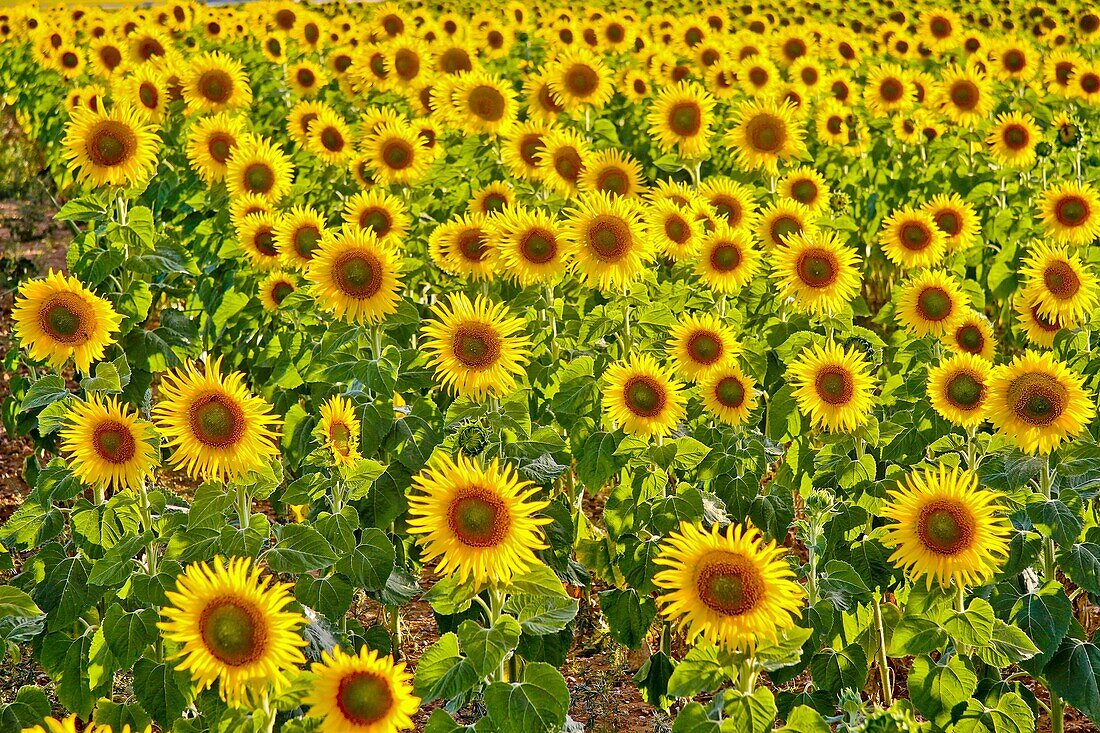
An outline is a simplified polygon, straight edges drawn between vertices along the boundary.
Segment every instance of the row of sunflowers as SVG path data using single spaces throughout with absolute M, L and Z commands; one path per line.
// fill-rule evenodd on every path
M 30 493 L 0 529 L 0 638 L 10 664 L 30 653 L 51 684 L 0 691 L 2 732 L 251 731 L 536 733 L 614 729 L 576 710 L 562 667 L 595 642 L 639 652 L 629 685 L 653 713 L 640 729 L 700 733 L 935 731 L 1026 733 L 1100 721 L 1100 520 L 1096 398 L 1100 369 L 1090 330 L 1099 312 L 1100 14 L 1078 0 L 924 2 L 574 3 L 302 4 L 266 1 L 220 7 L 184 2 L 106 9 L 90 6 L 0 8 L 0 111 L 33 142 L 58 221 L 72 230 L 65 269 L 23 279 L 14 296 L 0 421 L 33 448 L 22 469 Z M 430 607 L 436 634 L 419 646 L 408 639 L 410 609 Z

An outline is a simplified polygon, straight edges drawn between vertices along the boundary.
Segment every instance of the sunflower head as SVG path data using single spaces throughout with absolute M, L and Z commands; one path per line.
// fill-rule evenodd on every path
M 320 240 L 317 251 L 309 262 L 308 275 L 314 294 L 322 308 L 349 322 L 376 324 L 397 310 L 400 300 L 401 278 L 401 262 L 397 252 L 385 243 L 379 241 L 371 231 L 350 225 L 346 225 L 339 230 L 329 232 Z
M 686 396 L 682 385 L 672 376 L 671 371 L 660 365 L 648 354 L 634 355 L 609 367 L 604 377 L 603 406 L 605 414 L 627 433 L 645 437 L 669 435 L 685 417 Z
M 397 731 L 413 728 L 413 718 L 421 701 L 413 695 L 412 677 L 405 669 L 404 665 L 363 646 L 358 654 L 348 655 L 338 645 L 330 652 L 323 652 L 320 662 L 312 664 L 313 681 L 305 701 L 310 707 L 308 716 L 322 718 L 321 730 L 333 733 L 340 731 Z
M 989 419 L 998 430 L 1025 452 L 1048 454 L 1061 443 L 1082 433 L 1095 414 L 1095 398 L 1084 389 L 1084 379 L 1048 353 L 1039 354 L 1030 351 L 993 370 L 989 382 Z
M 980 488 L 976 474 L 942 465 L 935 469 L 913 470 L 907 476 L 904 484 L 891 494 L 881 513 L 892 522 L 883 543 L 895 550 L 889 559 L 906 570 L 914 580 L 924 579 L 927 587 L 935 583 L 945 587 L 952 583 L 963 587 L 983 584 L 992 578 L 1007 558 L 1010 524 L 999 513 L 1000 494 Z
M 653 578 L 661 593 L 658 599 L 662 615 L 685 630 L 689 641 L 699 637 L 732 651 L 754 648 L 759 640 L 775 639 L 780 632 L 794 626 L 800 614 L 805 595 L 790 566 L 783 558 L 784 548 L 765 540 L 756 528 L 730 525 L 722 534 L 716 524 L 709 532 L 693 524 L 681 523 L 681 527 L 666 540 L 656 561 L 662 568 Z
M 152 175 L 157 163 L 156 153 L 160 140 L 153 128 L 128 104 L 108 112 L 80 108 L 73 111 L 63 144 L 65 158 L 75 163 L 79 169 L 79 177 L 96 185 L 136 185 L 144 183 Z
M 941 417 L 954 424 L 966 428 L 975 427 L 985 420 L 989 375 L 992 367 L 984 358 L 970 354 L 964 353 L 951 356 L 929 371 L 927 389 L 932 406 Z
M 480 587 L 490 584 L 506 587 L 512 578 L 539 563 L 534 551 L 546 548 L 541 527 L 551 521 L 548 517 L 535 516 L 549 503 L 534 497 L 540 489 L 520 479 L 512 468 L 494 461 L 486 465 L 462 456 L 453 459 L 441 454 L 413 478 L 413 490 L 409 496 L 409 532 L 419 537 L 426 560 L 438 559 L 437 571 L 443 574 L 456 573 L 462 582 L 471 581 Z
M 62 451 L 68 455 L 71 470 L 83 484 L 114 489 L 138 489 L 151 477 L 158 462 L 158 451 L 151 424 L 139 418 L 136 412 L 113 397 L 104 400 L 94 394 L 85 402 L 77 402 L 70 410 L 67 423 L 60 433 Z
M 852 432 L 865 423 L 874 405 L 874 379 L 871 373 L 871 367 L 864 355 L 855 347 L 844 348 L 830 341 L 823 346 L 807 347 L 788 369 L 788 377 L 795 389 L 794 394 L 799 406 L 814 425 L 835 432 Z

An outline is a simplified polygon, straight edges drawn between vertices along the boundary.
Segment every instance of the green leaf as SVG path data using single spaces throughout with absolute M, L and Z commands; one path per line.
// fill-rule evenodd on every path
M 349 555 L 340 559 L 336 564 L 337 571 L 348 577 L 356 585 L 370 591 L 380 590 L 385 584 L 394 568 L 395 560 L 395 548 L 385 533 L 376 528 L 369 528 L 362 531 L 360 543 Z
M 832 733 L 832 729 L 818 711 L 806 705 L 799 705 L 793 709 L 787 717 L 786 724 L 778 730 L 782 733 Z
M 1072 509 L 1060 500 L 1049 500 L 1032 504 L 1027 507 L 1027 515 L 1042 535 L 1052 537 L 1058 545 L 1071 545 L 1078 539 L 1083 527 L 1082 521 Z
M 1013 621 L 1034 643 L 1041 653 L 1021 663 L 1022 667 L 1034 674 L 1041 672 L 1058 648 L 1069 628 L 1073 617 L 1072 606 L 1061 584 L 1053 581 L 1048 581 L 1045 585 L 1033 592 L 1025 594 L 1019 598 L 1013 606 L 1011 616 Z
M 894 628 L 888 642 L 887 655 L 894 658 L 926 654 L 938 649 L 943 649 L 948 641 L 948 636 L 938 624 L 925 617 L 911 613 L 906 613 Z
M 0 730 L 4 733 L 20 733 L 22 729 L 32 728 L 42 722 L 53 711 L 44 691 L 40 687 L 24 686 L 19 689 L 13 701 L 7 704 L 0 705 Z
M 1036 729 L 1035 714 L 1024 699 L 1019 694 L 1010 691 L 1001 695 L 997 702 L 996 707 L 987 713 L 993 724 L 993 733 L 1034 733 Z
M 697 702 L 690 702 L 680 712 L 673 723 L 672 733 L 720 733 L 733 732 L 732 725 L 723 725 L 723 723 L 708 717 L 707 710 L 703 705 Z
M 65 382 L 61 376 L 51 374 L 43 377 L 34 382 L 29 388 L 20 406 L 20 412 L 27 412 L 45 406 L 71 395 L 66 388 Z
M 838 609 L 845 610 L 850 608 L 852 604 L 865 603 L 870 600 L 870 591 L 862 578 L 849 563 L 838 560 L 832 560 L 825 564 L 823 575 L 820 580 L 820 589 L 822 597 L 832 602 Z
M 517 646 L 522 630 L 515 618 L 503 614 L 490 628 L 486 629 L 473 620 L 462 621 L 457 631 L 461 649 L 469 662 L 480 677 L 487 678 L 497 671 L 506 658 Z
M 811 628 L 794 627 L 780 632 L 774 640 L 759 640 L 755 656 L 757 662 L 765 671 L 772 672 L 798 663 L 802 656 L 803 647 L 816 630 Z
M 88 392 L 102 392 L 112 394 L 120 393 L 123 387 L 118 369 L 113 362 L 100 362 L 95 367 L 94 376 L 84 378 L 81 382 L 81 387 Z
M 868 664 L 865 652 L 861 644 L 852 644 L 839 651 L 827 650 L 816 653 L 810 661 L 810 670 L 813 681 L 818 688 L 830 691 L 834 694 L 839 694 L 840 690 L 846 687 L 862 689 L 868 670 Z
M 733 724 L 732 730 L 745 733 L 765 733 L 772 730 L 777 713 L 777 709 L 773 693 L 766 687 L 759 687 L 750 695 L 738 692 L 733 693 L 725 708 L 726 713 Z
M 185 672 L 180 672 L 173 669 L 175 663 L 156 663 L 147 659 L 139 659 L 133 669 L 133 685 L 134 695 L 144 708 L 163 729 L 170 728 L 190 702 L 190 676 Z
M 1006 623 L 999 618 L 995 618 L 993 627 L 991 644 L 977 650 L 980 658 L 988 664 L 995 667 L 1004 668 L 1025 661 L 1036 655 L 1039 651 L 1038 647 L 1032 642 L 1022 630 L 1017 627 Z
M 34 589 L 33 598 L 48 616 L 48 625 L 51 630 L 64 628 L 74 623 L 79 617 L 96 599 L 95 590 L 88 587 L 89 569 L 88 562 L 81 557 L 66 557 L 47 571 L 44 581 Z
M 950 618 L 944 623 L 944 628 L 952 639 L 957 643 L 973 647 L 985 647 L 991 642 L 994 618 L 994 611 L 989 602 L 981 598 L 973 598 L 964 612 L 954 612 Z
M 459 639 L 455 633 L 447 633 L 425 650 L 417 665 L 414 676 L 414 688 L 416 693 L 422 700 L 422 704 L 427 704 L 437 699 L 450 699 L 471 690 L 479 681 L 478 675 L 469 661 L 459 654 Z
M 0 619 L 14 617 L 34 617 L 42 614 L 43 612 L 28 594 L 21 590 L 9 585 L 0 585 Z
M 277 573 L 300 573 L 329 567 L 336 559 L 336 555 L 332 547 L 317 530 L 302 524 L 283 525 L 278 531 L 278 543 L 266 552 L 264 556 L 271 570 Z
M 617 455 L 618 439 L 614 434 L 603 432 L 596 432 L 587 437 L 577 453 L 577 477 L 592 491 L 597 491 L 626 464 L 625 458 Z
M 514 617 L 520 624 L 524 633 L 539 636 L 558 632 L 566 628 L 577 615 L 579 608 L 579 602 L 572 598 L 559 596 L 512 594 L 504 606 L 504 612 Z
M 1100 545 L 1090 542 L 1083 542 L 1072 546 L 1059 552 L 1058 557 L 1058 565 L 1074 583 L 1083 588 L 1091 594 L 1100 595 Z
M 971 698 L 977 687 L 977 676 L 964 660 L 957 655 L 951 657 L 946 663 L 934 661 L 927 655 L 915 658 L 907 680 L 912 702 L 923 715 L 940 727 L 946 727 L 965 709 L 967 701 Z
M 1084 714 L 1095 724 L 1100 724 L 1100 647 L 1092 643 L 1071 637 L 1066 637 L 1045 669 L 1045 676 L 1051 689 Z
M 157 639 L 157 632 L 158 613 L 153 609 L 144 609 L 129 613 L 125 612 L 121 605 L 115 603 L 107 610 L 103 624 L 107 645 L 122 669 L 133 665 L 141 656 L 147 647 Z
M 611 589 L 599 593 L 599 601 L 602 612 L 607 618 L 610 631 L 615 640 L 631 649 L 639 649 L 656 615 L 657 610 L 654 601 L 649 597 L 640 597 L 636 590 Z
M 532 566 L 522 574 L 514 576 L 508 587 L 510 593 L 544 596 L 568 596 L 561 581 L 550 567 L 541 564 Z
M 466 611 L 472 604 L 473 599 L 478 592 L 472 578 L 462 583 L 457 575 L 449 575 L 437 581 L 429 591 L 423 595 L 423 599 L 429 602 L 435 612 L 445 616 L 454 615 Z
M 299 576 L 295 586 L 295 597 L 304 605 L 317 610 L 330 620 L 338 621 L 344 617 L 351 605 L 353 598 L 354 590 L 350 584 L 338 575 L 316 577 L 307 574 Z
M 569 692 L 564 678 L 558 670 L 546 663 L 532 662 L 524 668 L 521 681 L 517 683 L 494 682 L 485 690 L 484 697 L 488 716 L 499 730 L 511 733 L 557 733 L 565 723 L 569 705 Z
M 726 682 L 735 679 L 737 675 L 737 668 L 733 660 L 718 647 L 711 644 L 701 644 L 691 648 L 673 671 L 668 683 L 668 695 L 677 698 L 691 698 L 702 692 L 713 692 Z

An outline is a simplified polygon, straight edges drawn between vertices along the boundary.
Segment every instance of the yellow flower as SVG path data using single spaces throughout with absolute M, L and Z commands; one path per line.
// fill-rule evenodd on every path
M 792 298 L 796 309 L 816 314 L 831 313 L 845 306 L 860 293 L 862 277 L 861 261 L 857 254 L 833 233 L 799 234 L 788 235 L 784 244 L 772 252 L 773 272 L 784 298 Z
M 721 323 L 717 316 L 710 314 L 690 314 L 681 318 L 670 331 L 667 349 L 680 374 L 691 381 L 695 381 L 704 377 L 713 370 L 721 367 L 733 357 L 740 347 L 731 329 Z
M 176 580 L 176 589 L 165 592 L 169 605 L 162 610 L 163 620 L 157 624 L 167 641 L 181 646 L 173 657 L 181 660 L 176 669 L 189 672 L 197 689 L 203 691 L 218 681 L 221 697 L 234 707 L 254 705 L 269 690 L 277 694 L 289 685 L 288 672 L 306 661 L 299 648 L 307 645 L 297 630 L 307 622 L 299 613 L 285 610 L 294 600 L 289 583 L 272 583 L 272 576 L 262 577 L 261 569 L 251 566 L 250 558 L 232 558 L 227 562 L 218 556 L 212 562 L 191 564 Z
M 905 207 L 895 211 L 883 221 L 879 239 L 883 252 L 891 262 L 905 269 L 918 269 L 941 264 L 945 254 L 947 243 L 944 235 L 931 214 L 911 207 Z
M 938 337 L 951 332 L 968 310 L 969 297 L 952 277 L 941 271 L 923 271 L 903 284 L 897 302 L 897 318 L 900 323 L 919 337 L 931 334 Z
M 565 224 L 567 250 L 572 257 L 574 270 L 586 286 L 606 290 L 620 290 L 640 275 L 643 267 L 652 258 L 652 242 L 645 234 L 641 214 L 641 205 L 634 199 L 610 196 L 601 192 L 582 195 L 576 206 L 568 212 Z
M 1005 113 L 997 117 L 986 141 L 990 148 L 993 159 L 1000 165 L 1012 168 L 1026 168 L 1033 164 L 1036 158 L 1035 148 L 1042 136 L 1034 119 L 1026 113 Z
M 311 670 L 314 676 L 305 701 L 310 707 L 308 716 L 321 718 L 318 728 L 322 733 L 392 733 L 413 728 L 420 699 L 413 695 L 412 675 L 407 672 L 404 665 L 363 646 L 357 655 L 347 655 L 338 645 L 330 652 L 323 652 L 320 662 L 313 664 Z
M 360 430 L 360 421 L 356 418 L 353 405 L 347 398 L 338 395 L 329 399 L 320 407 L 321 419 L 317 427 L 317 433 L 323 440 L 326 447 L 330 449 L 337 464 L 351 467 L 360 456 L 358 449 Z
M 751 101 L 742 104 L 734 127 L 728 135 L 727 142 L 733 148 L 741 166 L 750 170 L 762 168 L 774 173 L 780 162 L 792 157 L 797 157 L 804 153 L 803 131 L 792 106 L 787 102 L 779 103 L 771 101 Z
M 32 359 L 45 361 L 58 370 L 72 357 L 79 372 L 88 373 L 92 363 L 102 358 L 107 347 L 116 341 L 112 334 L 119 332 L 122 319 L 114 310 L 110 303 L 98 296 L 73 277 L 68 277 L 51 269 L 45 278 L 27 280 L 21 286 L 12 314 L 15 335 L 26 348 Z
M 721 421 L 729 425 L 736 426 L 743 424 L 755 408 L 757 401 L 756 383 L 742 371 L 739 365 L 732 361 L 711 370 L 698 381 L 698 388 L 705 408 Z
M 273 203 L 277 203 L 289 190 L 293 176 L 293 166 L 286 154 L 270 141 L 249 135 L 235 146 L 227 163 L 225 178 L 228 191 L 235 198 L 247 194 L 251 194 L 262 197 Z
M 188 135 L 187 154 L 191 166 L 206 183 L 222 180 L 226 176 L 228 162 L 238 144 L 245 137 L 245 124 L 242 119 L 228 113 L 221 113 L 200 118 L 195 121 Z
M 1084 389 L 1084 379 L 1048 353 L 1039 354 L 1029 351 L 1008 363 L 995 368 L 990 379 L 989 418 L 998 431 L 1008 437 L 1024 452 L 1048 454 L 1060 444 L 1081 434 L 1095 414 L 1095 399 Z
M 94 394 L 85 402 L 76 402 L 69 412 L 66 425 L 60 433 L 62 451 L 69 456 L 69 464 L 74 474 L 83 484 L 113 489 L 138 489 L 150 478 L 159 459 L 159 452 L 151 424 L 139 418 L 136 412 L 112 396 L 104 401 Z
M 988 361 L 992 361 L 995 354 L 996 345 L 992 326 L 987 318 L 977 311 L 971 310 L 966 313 L 952 329 L 943 335 L 942 340 L 954 353 L 969 354 L 979 356 Z
M 985 420 L 988 391 L 988 382 L 991 366 L 985 359 L 975 355 L 963 353 L 946 358 L 937 366 L 929 370 L 927 392 L 932 406 L 940 416 L 953 424 L 966 428 L 974 427 Z
M 511 317 L 506 306 L 480 296 L 473 302 L 463 293 L 451 295 L 448 304 L 439 304 L 434 310 L 436 318 L 427 322 L 423 329 L 425 340 L 421 347 L 429 354 L 429 362 L 436 372 L 437 378 L 453 393 L 479 400 L 488 395 L 503 396 L 515 390 L 517 378 L 525 375 L 525 365 L 529 358 L 530 342 L 525 334 L 526 322 L 521 318 Z
M 346 201 L 343 216 L 344 221 L 348 224 L 372 232 L 381 241 L 397 247 L 407 232 L 410 222 L 406 206 L 402 200 L 396 196 L 381 190 L 371 190 L 356 194 Z
M 662 151 L 669 152 L 675 150 L 682 159 L 689 160 L 703 157 L 708 152 L 711 123 L 715 101 L 700 85 L 681 82 L 675 86 L 667 87 L 660 92 L 651 107 L 647 118 L 650 135 Z
M 806 595 L 784 555 L 787 551 L 773 541 L 765 541 L 757 528 L 731 524 L 723 535 L 716 524 L 709 532 L 682 521 L 678 532 L 673 532 L 663 544 L 655 563 L 663 567 L 653 578 L 661 593 L 658 598 L 662 616 L 685 630 L 689 643 L 701 636 L 705 641 L 733 650 L 752 650 L 760 640 L 775 640 L 780 632 L 796 626 Z
M 64 157 L 78 166 L 80 180 L 89 180 L 96 185 L 143 185 L 153 173 L 157 164 L 157 151 L 160 141 L 152 126 L 147 123 L 129 106 L 118 106 L 109 113 L 80 108 L 73 111 L 63 143 Z
M 201 54 L 191 61 L 182 75 L 182 93 L 189 109 L 201 112 L 215 112 L 248 107 L 252 104 L 252 92 L 242 64 L 219 50 Z
M 883 516 L 893 521 L 883 542 L 894 550 L 889 560 L 901 567 L 916 580 L 923 578 L 929 589 L 935 581 L 943 588 L 953 582 L 960 587 L 983 584 L 991 579 L 1007 559 L 1011 526 L 1004 517 L 998 516 L 1000 493 L 979 488 L 977 476 L 971 472 L 939 465 L 936 469 L 913 470 L 907 475 L 904 486 L 890 493 L 882 511 Z
M 686 396 L 681 384 L 672 377 L 669 370 L 661 366 L 648 354 L 632 355 L 627 359 L 610 366 L 604 376 L 603 409 L 606 416 L 621 427 L 625 433 L 646 437 L 655 436 L 659 437 L 670 434 L 685 417 Z
M 231 479 L 262 466 L 279 453 L 277 429 L 281 421 L 271 414 L 272 408 L 264 399 L 251 395 L 244 383 L 244 375 L 237 371 L 222 377 L 220 358 L 206 363 L 201 373 L 192 361 L 183 368 L 171 370 L 163 377 L 159 401 L 153 410 L 154 422 L 173 453 L 169 461 L 175 468 L 186 469 L 189 476 L 220 480 Z
M 1048 235 L 1060 244 L 1083 245 L 1089 244 L 1100 235 L 1100 195 L 1090 183 L 1071 183 L 1053 184 L 1042 193 L 1040 209 L 1043 225 Z
M 575 48 L 564 51 L 548 68 L 546 74 L 550 91 L 567 111 L 585 107 L 602 108 L 611 98 L 614 90 L 610 78 L 611 74 L 600 57 L 583 48 Z
M 540 488 L 526 481 L 522 481 L 511 467 L 494 460 L 486 466 L 460 455 L 455 461 L 444 455 L 439 455 L 413 478 L 413 488 L 409 495 L 408 528 L 422 546 L 425 561 L 437 560 L 436 573 L 457 575 L 461 583 L 472 581 L 478 588 L 488 585 L 507 587 L 513 577 L 541 563 L 534 552 L 547 548 L 541 527 L 551 522 L 549 517 L 535 516 L 550 503 L 536 498 Z
M 285 298 L 297 289 L 297 283 L 292 275 L 278 270 L 273 270 L 258 284 L 258 294 L 264 309 L 269 312 L 276 312 Z
M 1093 273 L 1078 255 L 1072 253 L 1065 247 L 1038 244 L 1025 259 L 1019 273 L 1024 284 L 1024 298 L 1038 306 L 1038 313 L 1047 318 L 1069 323 L 1081 322 L 1094 310 L 1100 301 L 1100 284 Z
M 319 305 L 340 319 L 357 323 L 377 324 L 396 311 L 401 299 L 401 260 L 395 251 L 384 243 L 379 242 L 371 231 L 348 225 L 339 230 L 326 233 L 308 267 L 308 279 Z
M 522 206 L 511 206 L 487 220 L 486 232 L 489 243 L 505 272 L 522 286 L 553 283 L 563 276 L 567 265 L 562 224 L 543 210 L 532 210 Z
M 794 396 L 801 410 L 810 420 L 813 425 L 834 432 L 852 432 L 867 422 L 874 405 L 874 379 L 865 357 L 854 348 L 846 349 L 829 341 L 825 346 L 813 346 L 805 348 L 795 362 L 788 367 L 788 378 L 794 388 Z
M 696 274 L 707 287 L 719 293 L 728 294 L 738 291 L 754 277 L 760 267 L 761 254 L 753 245 L 751 238 L 742 229 L 734 229 L 723 223 L 719 223 L 714 229 L 703 236 L 695 263 Z

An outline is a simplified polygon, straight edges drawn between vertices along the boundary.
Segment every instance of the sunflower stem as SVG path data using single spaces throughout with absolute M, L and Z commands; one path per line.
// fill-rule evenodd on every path
M 547 315 L 551 333 L 550 350 L 552 362 L 556 364 L 559 357 L 559 351 L 557 325 L 555 305 L 555 289 L 552 284 L 547 286 L 546 292 L 547 308 Z
M 403 657 L 401 649 L 402 647 L 402 638 L 400 608 L 399 606 L 394 606 L 387 609 L 388 623 L 392 638 L 392 646 L 393 656 L 395 660 L 400 661 Z
M 1064 729 L 1064 710 L 1065 706 L 1063 700 L 1058 694 L 1048 687 L 1050 698 L 1050 709 L 1051 733 L 1063 733 Z
M 236 506 L 240 530 L 245 532 L 249 529 L 251 513 L 251 498 L 244 487 L 238 484 L 235 489 L 237 506 Z
M 874 621 L 876 634 L 878 663 L 882 692 L 882 703 L 884 707 L 890 707 L 893 702 L 892 693 L 891 670 L 888 663 L 884 626 L 881 607 L 881 597 L 877 591 L 873 597 Z
M 965 613 L 966 607 L 965 587 L 962 583 L 957 583 L 956 592 L 956 610 L 960 613 Z
M 1043 552 L 1044 574 L 1047 580 L 1056 580 L 1055 547 L 1053 537 L 1043 537 Z M 1039 479 L 1041 494 L 1049 501 L 1052 497 L 1052 488 L 1053 480 L 1049 456 L 1042 463 Z
M 145 529 L 151 533 L 153 532 L 153 522 L 151 502 L 148 493 L 145 481 L 141 482 L 139 491 L 141 502 L 140 508 Z M 155 576 L 157 572 L 158 559 L 155 540 L 151 538 L 146 548 L 147 557 L 146 560 L 146 568 L 148 576 Z
M 667 621 L 662 624 L 660 636 L 660 652 L 671 658 L 672 646 L 672 623 Z
M 631 327 L 630 326 L 631 310 L 629 301 L 624 291 L 623 310 L 623 318 L 624 322 L 623 331 L 623 347 L 622 356 L 625 358 L 629 353 L 632 343 Z

